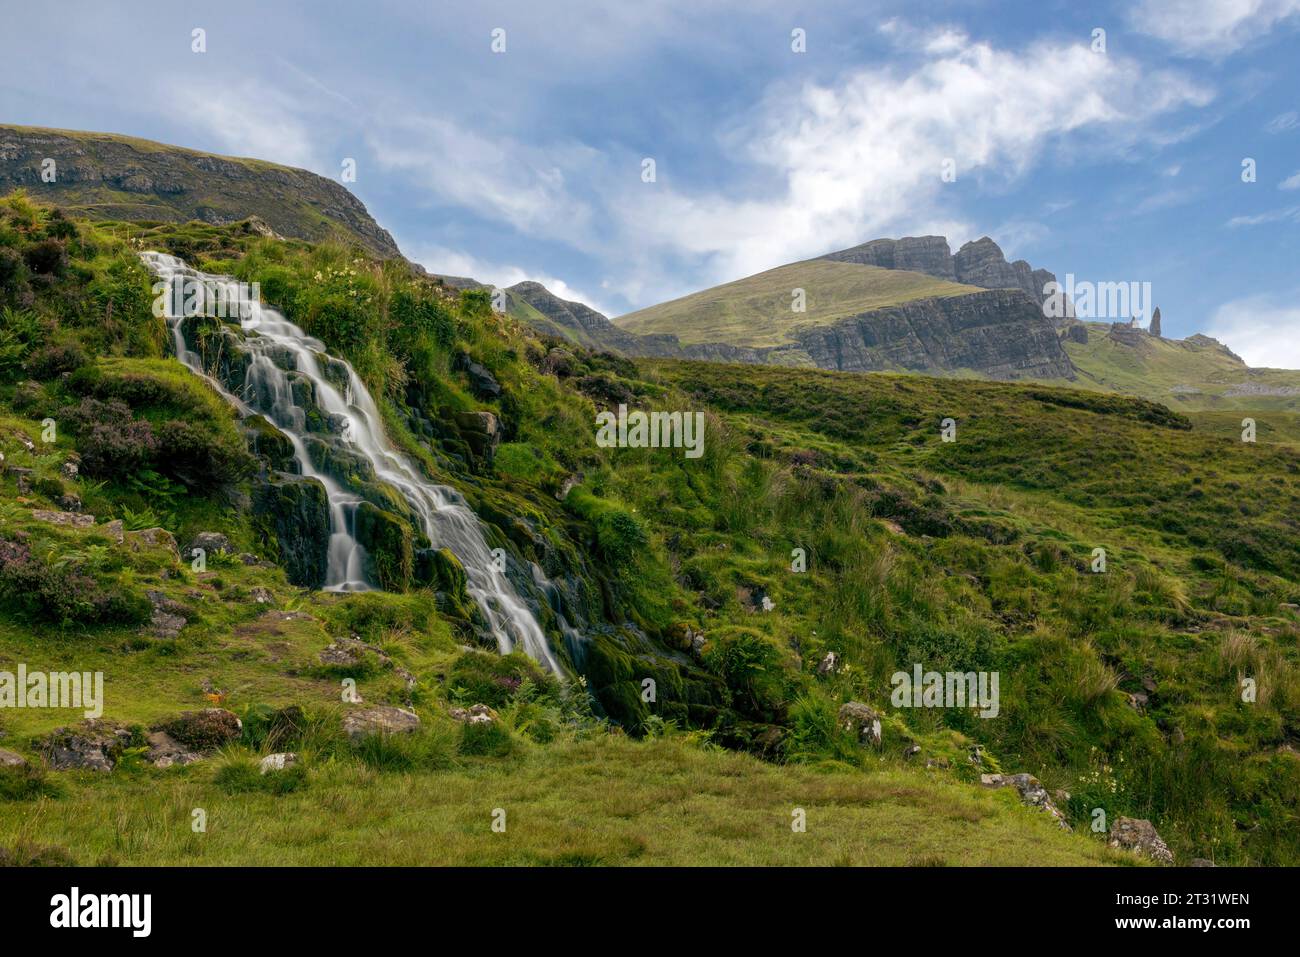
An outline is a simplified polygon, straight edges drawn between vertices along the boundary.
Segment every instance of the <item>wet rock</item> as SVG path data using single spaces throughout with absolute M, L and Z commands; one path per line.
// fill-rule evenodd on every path
M 1118 817 L 1112 825 L 1108 847 L 1132 851 L 1163 864 L 1172 864 L 1174 860 L 1171 852 L 1149 820 L 1124 817 Z
M 54 511 L 37 509 L 32 511 L 32 518 L 38 521 L 69 527 L 82 528 L 87 528 L 95 525 L 95 517 L 87 514 L 68 511 Z
M 159 768 L 166 768 L 174 765 L 183 766 L 200 761 L 202 756 L 189 750 L 164 731 L 154 731 L 147 735 L 149 750 L 145 757 L 148 762 Z
M 877 746 L 881 743 L 881 732 L 880 715 L 870 707 L 860 702 L 850 701 L 841 706 L 838 713 L 838 723 L 842 729 L 852 735 L 859 744 Z
M 210 752 L 238 740 L 242 733 L 242 721 L 233 713 L 223 708 L 208 708 L 197 711 L 184 712 L 155 726 L 150 730 L 163 732 L 181 744 L 200 754 Z
M 37 742 L 37 749 L 53 770 L 83 769 L 110 772 L 124 749 L 132 744 L 133 734 L 120 725 L 103 719 L 89 719 L 76 726 L 59 728 Z
M 1062 829 L 1068 831 L 1072 830 L 1065 817 L 1037 778 L 1026 773 L 1016 774 L 982 774 L 979 779 L 982 785 L 989 788 L 1012 787 L 1017 792 L 1022 803 L 1042 810 L 1050 815 Z
M 343 718 L 343 729 L 350 741 L 357 743 L 372 735 L 387 735 L 413 733 L 420 727 L 420 720 L 417 714 L 412 710 L 391 706 L 376 706 L 350 712 Z
M 299 764 L 299 756 L 292 752 L 284 752 L 267 755 L 259 761 L 259 772 L 264 775 L 270 773 L 281 771 Z
M 329 503 L 324 485 L 316 479 L 275 472 L 255 487 L 253 498 L 253 512 L 266 526 L 277 542 L 280 562 L 290 583 L 301 587 L 320 588 L 325 582 L 328 560 L 327 552 L 330 526 Z
M 389 591 L 405 591 L 411 586 L 414 576 L 414 556 L 411 526 L 403 519 L 368 502 L 362 502 L 355 513 L 355 537 L 366 550 L 367 574 L 382 588 Z

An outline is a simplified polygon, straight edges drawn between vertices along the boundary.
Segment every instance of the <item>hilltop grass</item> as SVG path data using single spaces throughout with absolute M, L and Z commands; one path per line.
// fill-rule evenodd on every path
M 827 324 L 859 313 L 917 299 L 963 295 L 983 290 L 919 273 L 825 260 L 812 260 L 783 266 L 628 314 L 613 321 L 633 334 L 675 334 L 683 344 L 718 342 L 759 348 L 795 343 L 794 333 L 800 328 Z M 792 291 L 799 288 L 806 292 L 806 312 L 798 313 L 792 310 Z

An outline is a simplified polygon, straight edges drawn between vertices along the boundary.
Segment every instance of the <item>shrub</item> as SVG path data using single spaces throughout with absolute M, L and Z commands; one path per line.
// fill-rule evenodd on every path
M 32 553 L 27 544 L 0 539 L 0 605 L 30 621 L 44 621 L 59 625 L 112 623 L 139 624 L 150 618 L 152 607 L 148 600 L 116 582 L 104 587 L 93 578 L 78 571 L 70 564 L 54 565 Z
M 61 415 L 78 436 L 77 448 L 82 460 L 83 471 L 93 476 L 113 478 L 142 469 L 151 461 L 159 445 L 149 422 L 134 419 L 130 408 L 119 400 L 102 401 L 86 397 L 78 406 L 65 409 Z
M 510 754 L 514 747 L 514 742 L 508 730 L 498 721 L 470 723 L 463 724 L 459 749 L 462 754 L 474 756 L 503 757 Z
M 41 797 L 56 797 L 60 792 L 58 787 L 48 779 L 43 769 L 31 764 L 14 767 L 0 767 L 0 801 L 12 801 L 31 800 Z
M 73 866 L 74 862 L 68 850 L 64 847 L 48 845 L 38 845 L 24 840 L 9 848 L 0 846 L 0 867 L 42 867 Z
M 60 345 L 51 345 L 39 350 L 28 358 L 25 365 L 26 372 L 35 379 L 45 381 L 57 378 L 65 373 L 73 372 L 87 364 L 89 360 L 86 354 L 79 344 L 71 343 Z
M 157 455 L 160 466 L 165 472 L 191 489 L 212 490 L 236 483 L 251 474 L 255 466 L 255 461 L 244 445 L 236 437 L 180 420 L 172 420 L 162 424 L 157 431 Z
M 554 678 L 542 670 L 537 663 L 522 652 L 516 651 L 504 656 L 469 650 L 453 663 L 448 679 L 449 686 L 459 699 L 469 704 L 485 704 L 495 708 L 502 708 L 511 701 L 527 680 L 544 695 L 553 695 L 558 687 Z
M 32 273 L 42 275 L 62 276 L 66 270 L 68 262 L 67 251 L 64 243 L 56 239 L 46 239 L 31 244 L 24 251 L 24 257 Z

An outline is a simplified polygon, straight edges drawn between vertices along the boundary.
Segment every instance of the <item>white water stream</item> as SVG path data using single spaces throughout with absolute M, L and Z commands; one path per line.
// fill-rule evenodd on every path
M 301 474 L 320 480 L 327 492 L 330 509 L 330 533 L 325 589 L 340 591 L 368 590 L 373 585 L 365 578 L 365 551 L 354 535 L 354 516 L 363 499 L 317 467 L 307 449 L 307 409 L 296 401 L 289 372 L 299 373 L 313 383 L 317 409 L 343 425 L 337 433 L 339 444 L 369 462 L 377 478 L 395 488 L 411 506 L 434 548 L 447 547 L 465 567 L 468 592 L 482 610 L 503 654 L 518 647 L 556 674 L 561 672 L 544 634 L 532 612 L 492 556 L 481 524 L 458 491 L 431 482 L 387 440 L 374 399 L 349 363 L 329 357 L 323 345 L 276 311 L 231 291 L 226 301 L 244 304 L 244 313 L 228 316 L 239 320 L 251 359 L 241 396 L 233 394 L 204 370 L 199 356 L 185 344 L 181 315 L 173 315 L 171 291 L 184 282 L 181 302 L 189 299 L 195 290 L 205 290 L 211 305 L 211 290 L 237 287 L 235 279 L 198 272 L 176 257 L 156 252 L 141 253 L 147 267 L 168 284 L 167 315 L 178 360 L 203 377 L 243 413 L 261 413 L 290 438 Z M 322 359 L 332 368 L 347 370 L 342 390 L 322 373 Z

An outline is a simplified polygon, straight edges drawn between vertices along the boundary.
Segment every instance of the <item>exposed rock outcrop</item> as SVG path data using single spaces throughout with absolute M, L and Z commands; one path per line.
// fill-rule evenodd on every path
M 1162 336 L 1161 327 L 1161 313 L 1159 307 L 1155 307 L 1149 325 L 1148 330 L 1151 335 L 1159 338 Z
M 1027 773 L 1009 774 L 995 774 L 981 774 L 980 781 L 983 786 L 991 788 L 1012 787 L 1017 793 L 1022 803 L 1042 810 L 1050 815 L 1063 830 L 1072 830 L 1065 817 L 1036 777 Z
M 1174 864 L 1174 857 L 1149 820 L 1120 817 L 1115 820 L 1111 828 L 1108 847 L 1130 850 L 1163 864 Z

